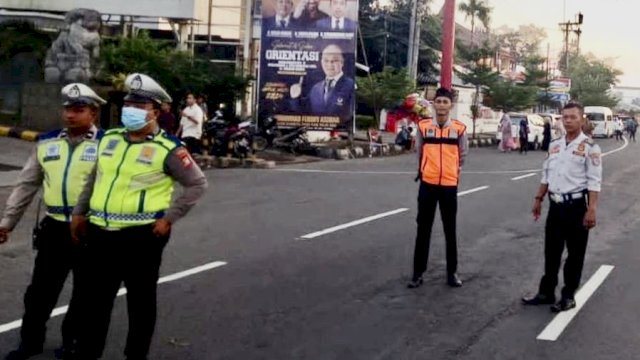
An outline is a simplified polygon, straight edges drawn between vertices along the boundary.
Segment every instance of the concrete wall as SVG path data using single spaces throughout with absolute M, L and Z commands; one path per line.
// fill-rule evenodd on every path
M 60 85 L 55 84 L 37 83 L 25 83 L 22 88 L 21 103 L 21 120 L 18 126 L 32 130 L 43 131 L 52 130 L 61 127 L 61 104 Z

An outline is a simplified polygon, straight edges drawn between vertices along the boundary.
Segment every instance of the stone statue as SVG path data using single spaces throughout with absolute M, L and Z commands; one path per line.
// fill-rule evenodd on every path
M 45 82 L 50 83 L 58 83 L 65 84 L 73 82 L 89 82 L 95 72 L 95 64 L 99 54 L 101 18 L 101 14 L 95 10 L 85 9 L 74 9 L 66 14 L 65 19 L 66 25 L 48 51 L 45 61 Z

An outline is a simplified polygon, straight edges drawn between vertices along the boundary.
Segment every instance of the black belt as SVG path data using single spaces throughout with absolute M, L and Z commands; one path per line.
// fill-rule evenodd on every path
M 582 199 L 587 197 L 587 191 L 585 190 L 583 191 L 578 192 L 563 194 L 561 194 L 549 192 L 549 197 L 551 201 L 557 204 L 561 204 L 570 202 L 575 200 Z

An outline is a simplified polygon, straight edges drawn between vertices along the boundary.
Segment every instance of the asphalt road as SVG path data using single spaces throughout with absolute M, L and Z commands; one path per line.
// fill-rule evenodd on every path
M 640 296 L 640 285 L 635 280 L 640 269 L 640 244 L 635 240 L 640 229 L 638 181 L 640 166 L 637 155 L 640 145 L 633 144 L 604 158 L 605 179 L 598 216 L 599 224 L 591 234 L 583 281 L 587 281 L 602 264 L 616 266 L 555 342 L 535 339 L 554 317 L 547 307 L 527 308 L 520 305 L 520 296 L 536 289 L 543 267 L 543 222 L 535 223 L 530 214 L 544 153 L 500 154 L 494 149 L 471 149 L 459 191 L 478 189 L 459 198 L 458 226 L 460 274 L 465 286 L 453 290 L 445 285 L 444 241 L 441 224 L 436 220 L 426 284 L 415 291 L 404 288 L 410 274 L 415 231 L 417 185 L 414 181 L 416 160 L 414 156 L 305 164 L 271 170 L 215 170 L 207 173 L 211 186 L 205 197 L 189 216 L 177 224 L 164 256 L 162 277 L 218 261 L 212 268 L 159 285 L 159 316 L 151 359 L 160 359 L 479 359 L 639 359 L 640 312 L 636 311 Z M 23 293 L 28 284 L 34 255 L 30 249 L 29 232 L 35 214 L 31 209 L 14 233 L 11 242 L 0 247 L 0 326 L 21 318 Z M 121 359 L 127 327 L 125 298 L 116 301 L 105 359 Z M 306 239 L 306 235 L 395 209 L 396 214 Z M 51 350 L 58 345 L 61 316 L 51 319 L 46 355 L 36 359 L 51 359 Z M 18 342 L 18 329 L 0 332 L 0 350 L 9 350 Z M 604 152 L 623 145 L 612 140 L 600 140 Z M 0 201 L 4 202 L 11 188 L 0 188 Z M 68 288 L 59 301 L 60 306 L 68 302 Z

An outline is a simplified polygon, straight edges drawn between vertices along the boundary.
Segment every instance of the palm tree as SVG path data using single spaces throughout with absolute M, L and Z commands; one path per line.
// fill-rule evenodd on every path
M 461 3 L 459 6 L 459 10 L 465 13 L 465 19 L 471 17 L 471 42 L 473 45 L 473 36 L 475 28 L 475 23 L 476 17 L 483 24 L 485 28 L 489 29 L 490 19 L 490 15 L 492 8 L 488 4 L 488 0 L 468 0 L 468 3 Z

